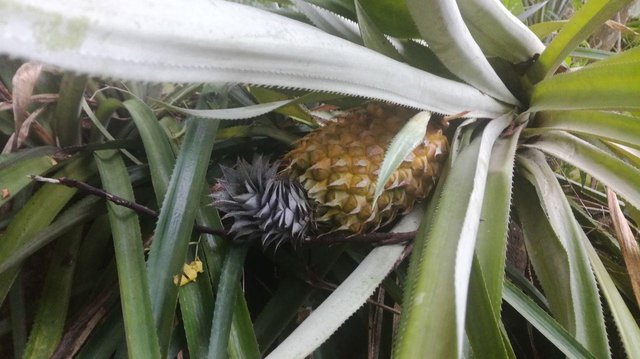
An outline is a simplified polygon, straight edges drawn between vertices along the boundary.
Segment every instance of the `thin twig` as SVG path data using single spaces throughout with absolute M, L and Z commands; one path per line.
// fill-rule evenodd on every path
M 31 178 L 36 181 L 48 183 L 64 185 L 65 187 L 75 188 L 87 193 L 107 200 L 120 206 L 128 208 L 138 213 L 144 214 L 158 219 L 159 214 L 158 212 L 141 204 L 127 200 L 81 181 L 63 177 L 57 179 L 44 177 L 35 175 L 32 175 Z M 195 225 L 195 230 L 200 233 L 215 235 L 227 238 L 229 235 L 227 231 L 199 225 Z

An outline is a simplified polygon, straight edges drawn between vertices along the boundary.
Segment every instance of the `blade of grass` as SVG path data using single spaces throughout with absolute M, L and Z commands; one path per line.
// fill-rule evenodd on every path
M 109 202 L 107 205 L 114 243 L 120 290 L 121 301 L 127 344 L 127 350 L 131 358 L 161 358 L 152 312 L 152 308 L 144 257 L 140 227 L 136 213 L 131 210 Z M 127 200 L 134 201 L 133 190 L 123 161 L 118 152 L 114 150 L 104 150 L 95 152 L 94 157 L 99 169 L 104 190 Z
M 9 201 L 24 188 L 33 182 L 27 175 L 39 175 L 49 170 L 58 163 L 48 154 L 42 156 L 27 158 L 21 158 L 16 162 L 12 161 L 5 166 L 0 163 L 0 192 L 0 207 Z

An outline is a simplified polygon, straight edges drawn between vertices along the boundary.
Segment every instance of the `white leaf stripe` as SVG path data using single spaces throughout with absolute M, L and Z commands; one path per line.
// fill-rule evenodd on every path
M 470 86 L 435 76 L 389 58 L 363 47 L 330 35 L 303 23 L 247 6 L 223 1 L 191 0 L 188 6 L 171 0 L 109 1 L 87 0 L 6 0 L 3 4 L 4 21 L 0 24 L 0 53 L 32 59 L 59 66 L 67 70 L 126 79 L 162 82 L 235 82 L 323 91 L 379 99 L 430 111 L 448 114 L 471 110 L 470 116 L 495 117 L 507 111 L 507 107 Z

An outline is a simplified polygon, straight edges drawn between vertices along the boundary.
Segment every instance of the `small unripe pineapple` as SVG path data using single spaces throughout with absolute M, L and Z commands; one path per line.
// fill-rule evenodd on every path
M 439 124 L 430 124 L 424 139 L 400 165 L 385 185 L 385 190 L 374 204 L 374 196 L 377 177 L 388 146 L 393 138 L 416 112 L 402 107 L 375 103 L 370 103 L 362 107 L 349 111 L 298 141 L 295 148 L 284 157 L 285 170 L 275 176 L 275 165 L 270 165 L 262 158 L 255 159 L 253 166 L 243 161 L 235 169 L 226 169 L 221 184 L 221 190 L 213 194 L 214 204 L 235 221 L 230 231 L 236 234 L 236 238 L 250 240 L 258 237 L 264 245 L 289 241 L 298 242 L 307 237 L 312 229 L 321 234 L 336 232 L 348 234 L 357 234 L 373 231 L 393 220 L 398 214 L 409 211 L 417 200 L 424 199 L 432 189 L 448 151 L 448 142 Z

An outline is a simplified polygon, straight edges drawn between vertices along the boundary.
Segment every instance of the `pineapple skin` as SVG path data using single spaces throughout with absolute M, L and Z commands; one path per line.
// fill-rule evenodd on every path
M 449 144 L 439 124 L 429 125 L 424 139 L 404 160 L 388 181 L 374 208 L 373 202 L 377 177 L 387 148 L 393 138 L 403 126 L 417 111 L 397 106 L 378 103 L 369 103 L 364 106 L 347 112 L 318 130 L 312 132 L 298 141 L 296 147 L 284 157 L 288 165 L 284 172 L 291 178 L 297 180 L 304 188 L 315 209 L 314 220 L 320 233 L 343 232 L 353 234 L 371 232 L 393 220 L 400 213 L 407 213 L 415 203 L 428 195 L 441 171 L 449 149 Z

